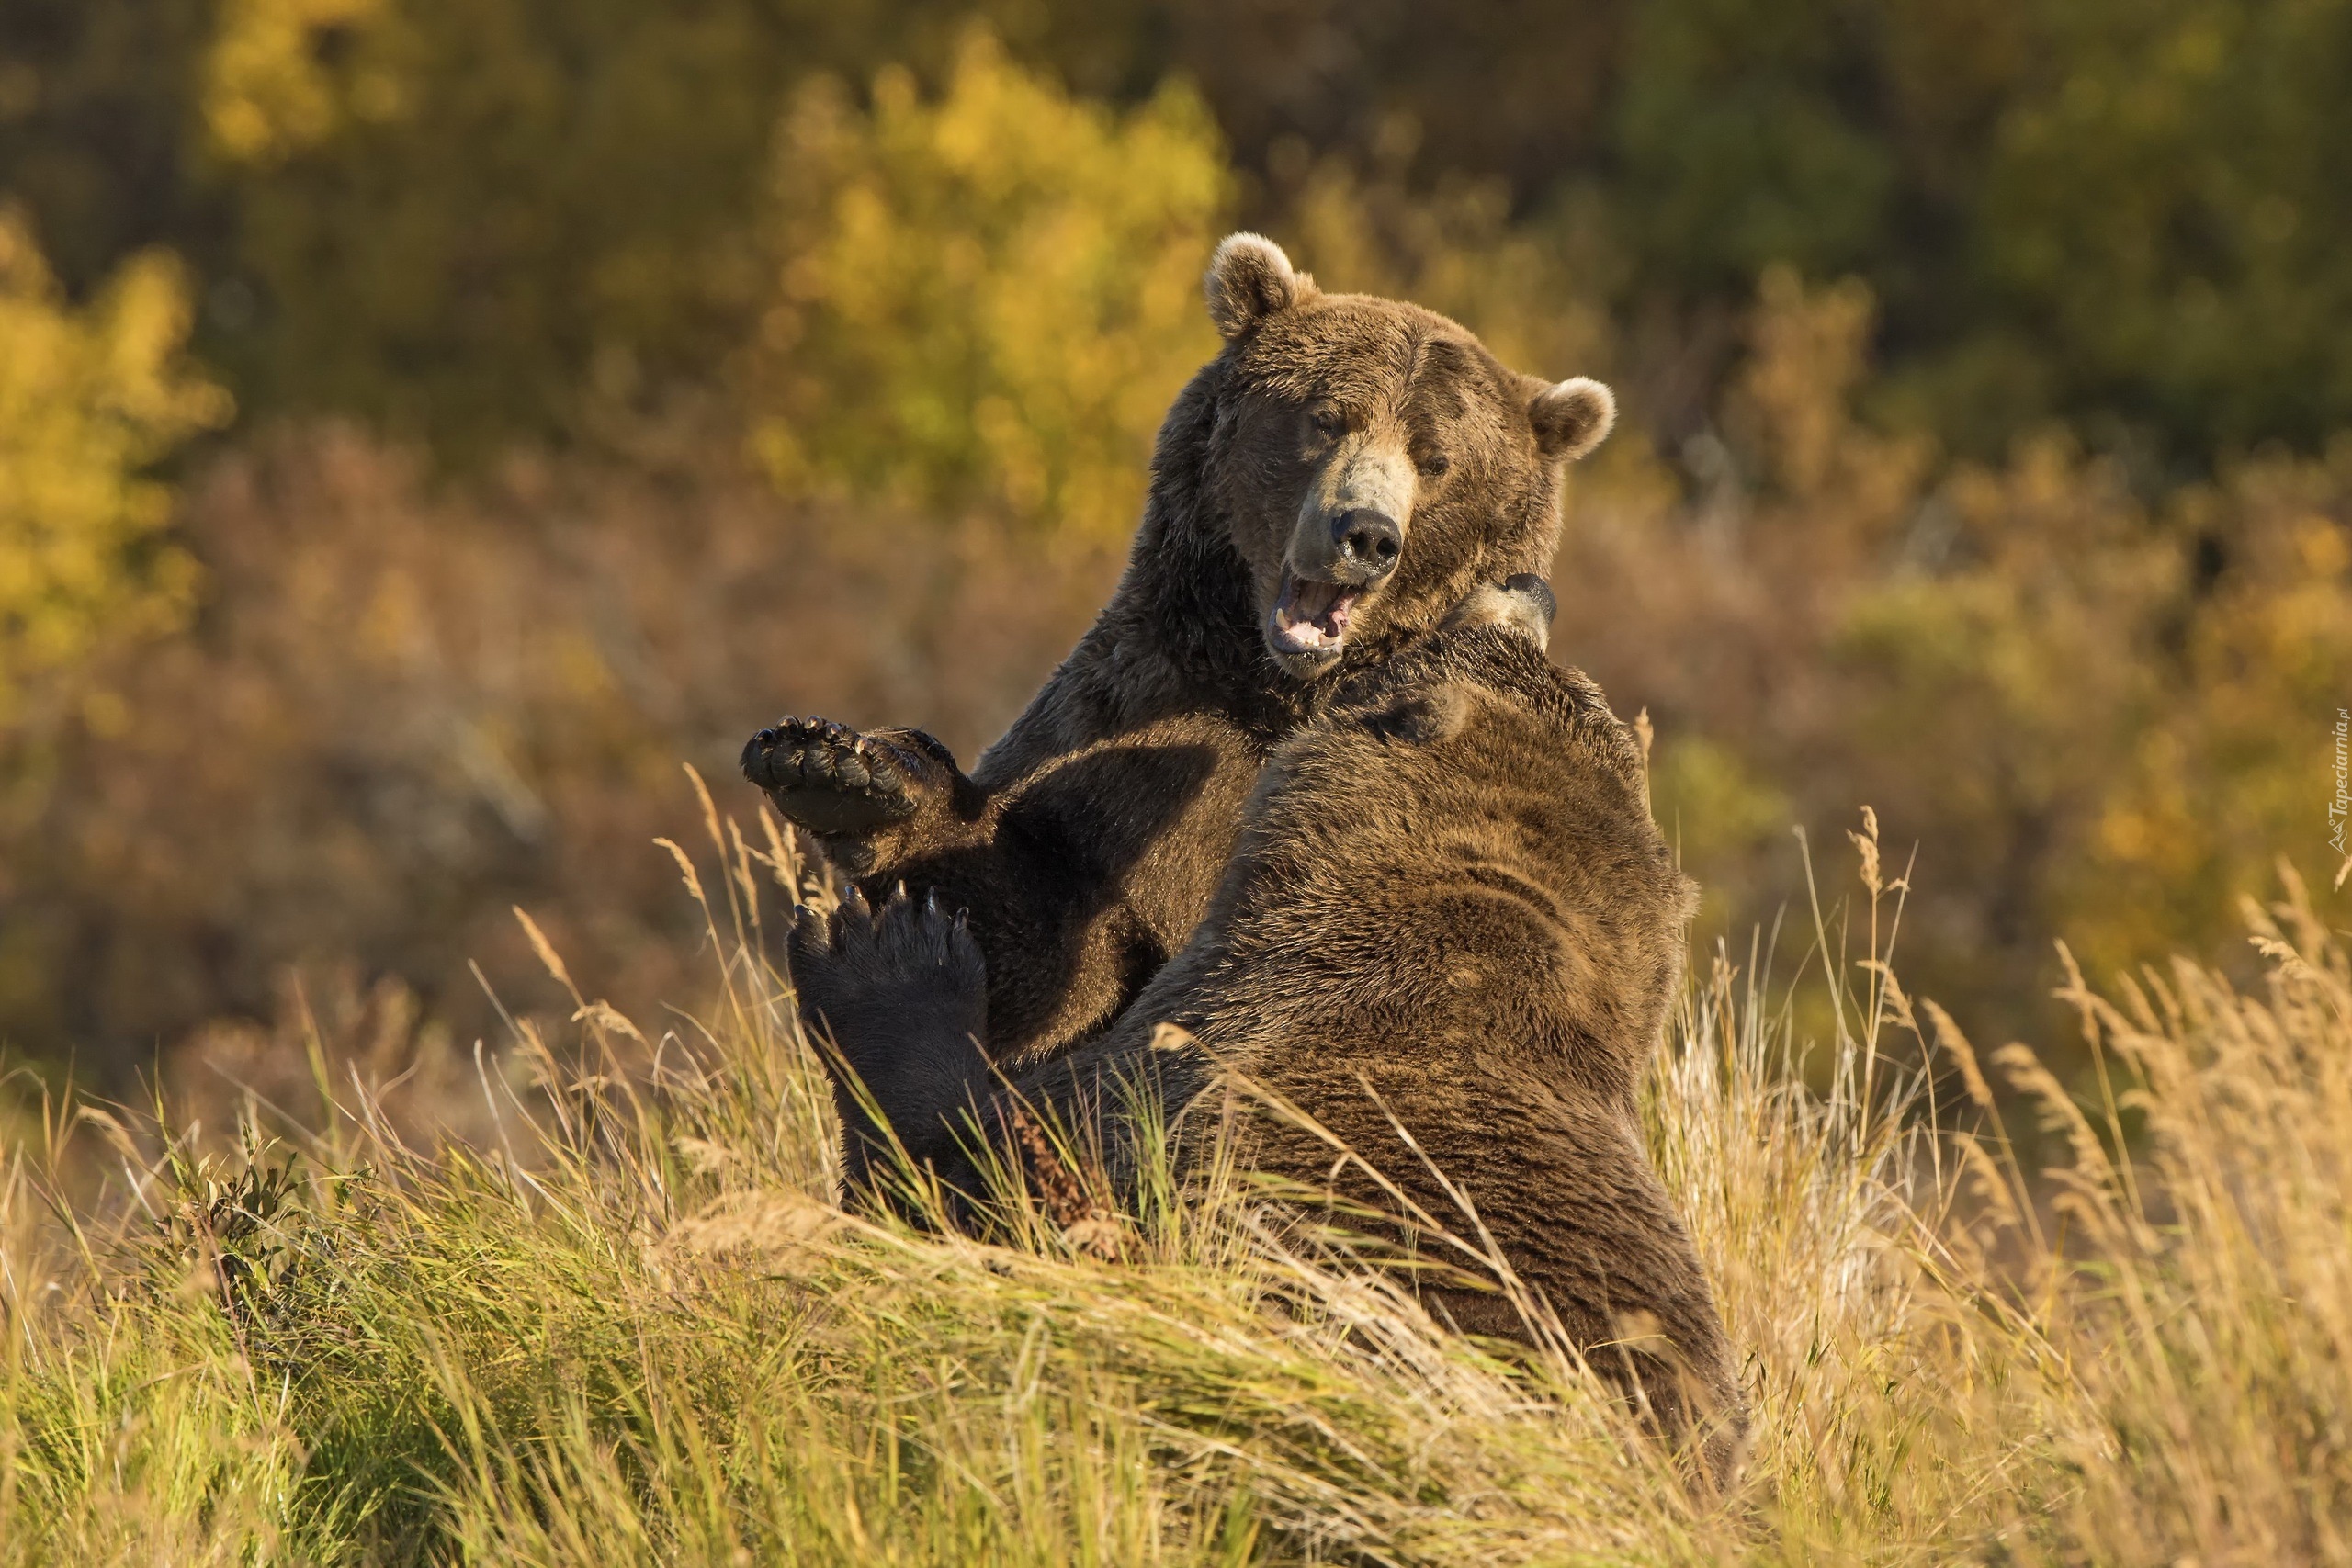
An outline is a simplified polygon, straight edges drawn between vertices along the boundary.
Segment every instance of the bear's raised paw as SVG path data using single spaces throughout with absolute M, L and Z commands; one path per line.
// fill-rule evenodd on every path
M 814 716 L 786 718 L 752 737 L 741 758 L 746 778 L 766 791 L 786 818 L 820 835 L 863 835 L 907 820 L 918 812 L 930 761 L 910 747 Z

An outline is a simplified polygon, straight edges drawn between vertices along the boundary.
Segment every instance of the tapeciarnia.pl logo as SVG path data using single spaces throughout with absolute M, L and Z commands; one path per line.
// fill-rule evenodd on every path
M 2347 857 L 2347 866 L 2352 866 L 2352 852 L 2346 850 L 2347 814 L 2352 803 L 2347 797 L 2348 770 L 2347 759 L 2348 740 L 2352 740 L 2352 710 L 2339 708 L 2333 732 L 2334 756 L 2334 795 L 2328 808 L 2331 844 L 2337 853 Z

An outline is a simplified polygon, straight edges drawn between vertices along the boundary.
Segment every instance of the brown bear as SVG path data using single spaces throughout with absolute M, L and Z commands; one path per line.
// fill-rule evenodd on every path
M 1641 752 L 1591 681 L 1544 658 L 1551 595 L 1536 579 L 1476 592 L 1439 635 L 1348 682 L 1324 715 L 1276 749 L 1253 795 L 1229 866 L 1194 937 L 1102 1035 L 1046 1064 L 992 1071 L 984 1054 L 986 959 L 961 920 L 933 901 L 847 902 L 831 919 L 805 912 L 791 939 L 805 1019 L 830 1038 L 910 1156 L 976 1202 L 986 1193 L 973 1144 L 1035 1149 L 1034 1119 L 1099 1152 L 1115 1188 L 1133 1176 L 1131 1094 L 1151 1099 L 1186 1125 L 1215 1118 L 1192 1107 L 1219 1073 L 1233 1071 L 1299 1111 L 1396 1185 L 1407 1206 L 1294 1119 L 1252 1118 L 1246 1163 L 1374 1211 L 1488 1235 L 1513 1274 L 1597 1370 L 1640 1397 L 1667 1431 L 1697 1435 L 1718 1480 L 1728 1473 L 1743 1416 L 1731 1359 L 1700 1260 L 1646 1156 L 1635 1097 L 1679 982 L 1694 894 L 1651 818 Z M 1473 1333 L 1532 1338 L 1529 1319 L 1506 1292 L 1431 1285 L 1432 1307 Z M 866 1179 L 878 1129 L 853 1119 L 853 1180 Z M 1197 1125 L 1177 1145 L 1198 1153 Z
M 1158 438 L 1148 499 L 1124 579 L 1092 628 L 968 777 L 933 738 L 911 728 L 856 732 L 825 719 L 788 719 L 752 737 L 742 767 L 786 818 L 816 834 L 833 864 L 870 892 L 899 884 L 968 911 L 989 971 L 989 1038 L 1007 1060 L 1037 1061 L 1106 1024 L 1187 939 L 1228 858 L 1242 807 L 1269 750 L 1306 718 L 1336 682 L 1425 634 L 1473 585 L 1544 568 L 1557 540 L 1557 466 L 1597 445 L 1615 417 L 1608 389 L 1582 378 L 1553 384 L 1507 369 L 1460 325 L 1411 304 L 1320 290 L 1264 238 L 1237 233 L 1219 245 L 1204 280 L 1210 312 L 1226 344 L 1176 400 Z

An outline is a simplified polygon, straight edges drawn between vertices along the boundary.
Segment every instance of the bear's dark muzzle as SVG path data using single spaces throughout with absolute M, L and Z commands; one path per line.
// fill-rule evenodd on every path
M 1382 581 L 1394 571 L 1401 557 L 1403 529 L 1393 517 L 1372 508 L 1355 508 L 1338 513 L 1331 521 L 1333 553 L 1331 573 L 1336 580 L 1351 586 L 1367 587 Z

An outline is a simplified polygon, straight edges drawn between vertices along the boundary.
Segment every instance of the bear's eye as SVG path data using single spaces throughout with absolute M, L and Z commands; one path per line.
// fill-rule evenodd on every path
M 1442 453 L 1430 453 L 1418 460 L 1419 472 L 1424 477 L 1430 479 L 1441 478 L 1450 470 L 1452 460 Z
M 1335 439 L 1346 433 L 1347 422 L 1343 413 L 1336 408 L 1326 406 L 1315 409 L 1310 412 L 1309 422 L 1315 432 L 1325 438 Z

